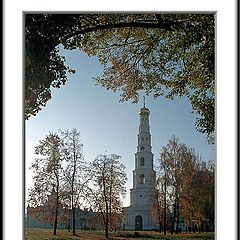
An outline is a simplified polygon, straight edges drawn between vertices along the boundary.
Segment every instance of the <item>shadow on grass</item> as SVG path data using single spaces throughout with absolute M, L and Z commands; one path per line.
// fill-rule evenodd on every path
M 121 233 L 116 235 L 117 237 L 130 238 L 143 238 L 154 239 L 155 237 L 146 233 L 142 233 L 140 234 L 139 232 L 136 232 L 132 233 Z
M 213 240 L 214 239 L 214 235 L 212 234 L 190 234 L 169 235 L 165 235 L 154 233 L 156 234 L 151 233 L 151 234 L 139 232 L 133 232 L 135 233 L 127 232 L 121 232 L 115 235 L 118 239 L 118 237 L 125 239 L 150 239 L 167 240 L 171 240 L 169 239 L 178 240 L 211 240 L 209 239 Z

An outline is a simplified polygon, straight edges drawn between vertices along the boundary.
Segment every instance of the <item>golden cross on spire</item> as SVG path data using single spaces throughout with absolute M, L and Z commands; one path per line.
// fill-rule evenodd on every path
M 144 103 L 144 108 L 145 106 L 145 94 L 143 97 Z

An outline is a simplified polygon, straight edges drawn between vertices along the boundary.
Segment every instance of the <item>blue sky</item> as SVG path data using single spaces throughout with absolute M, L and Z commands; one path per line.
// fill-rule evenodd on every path
M 120 93 L 115 93 L 95 85 L 95 81 L 92 77 L 98 76 L 102 74 L 102 68 L 97 59 L 93 57 L 89 57 L 77 50 L 71 51 L 66 51 L 62 49 L 61 51 L 66 57 L 67 61 L 67 65 L 76 70 L 75 75 L 70 75 L 67 84 L 59 89 L 53 89 L 52 94 L 52 98 L 47 104 L 45 108 L 34 117 L 31 117 L 26 123 L 26 190 L 32 186 L 32 174 L 29 167 L 34 158 L 34 148 L 38 143 L 42 139 L 51 131 L 53 131 L 76 128 L 80 131 L 85 159 L 91 162 L 98 154 L 111 153 L 118 154 L 122 156 L 121 162 L 126 166 L 126 171 L 128 176 L 127 193 L 127 197 L 124 201 L 125 206 L 129 205 L 129 190 L 132 186 L 132 172 L 134 168 L 134 155 L 136 151 L 139 120 L 138 113 L 139 109 L 144 105 L 142 96 L 139 103 L 134 104 L 129 101 L 123 103 L 119 102 L 120 97 Z M 173 135 L 179 138 L 180 142 L 186 143 L 189 147 L 193 147 L 202 157 L 205 161 L 215 159 L 215 151 L 214 146 L 208 144 L 205 135 L 196 132 L 194 123 L 196 116 L 191 113 L 192 109 L 190 104 L 184 97 L 173 100 L 167 100 L 160 98 L 154 100 L 150 97 L 146 97 L 146 105 L 150 111 L 150 129 L 152 137 L 152 150 L 154 154 L 155 164 L 157 164 L 157 160 L 161 149 Z

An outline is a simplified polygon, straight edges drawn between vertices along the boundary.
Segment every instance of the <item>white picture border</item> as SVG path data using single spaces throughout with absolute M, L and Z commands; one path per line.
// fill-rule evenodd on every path
M 24 178 L 23 173 L 24 168 L 23 161 L 23 104 L 22 98 L 23 88 L 22 80 L 23 72 L 23 11 L 109 11 L 113 12 L 120 11 L 141 11 L 145 12 L 157 11 L 161 12 L 166 11 L 170 12 L 175 11 L 193 11 L 197 12 L 202 11 L 206 11 L 217 12 L 217 33 L 216 37 L 217 53 L 217 83 L 217 163 L 216 208 L 217 212 L 216 231 L 216 236 L 218 240 L 229 240 L 236 239 L 236 233 L 237 229 L 236 222 L 237 217 L 236 184 L 237 180 L 236 149 L 236 90 L 236 48 L 236 8 L 237 1 L 233 0 L 168 0 L 162 1 L 158 0 L 154 1 L 134 0 L 108 1 L 44 0 L 39 1 L 27 0 L 5 0 L 4 7 L 4 90 L 5 94 L 4 99 L 4 129 L 5 133 L 4 148 L 4 219 L 4 235 L 6 240 L 13 240 L 23 239 L 23 198 L 24 194 L 23 181 Z

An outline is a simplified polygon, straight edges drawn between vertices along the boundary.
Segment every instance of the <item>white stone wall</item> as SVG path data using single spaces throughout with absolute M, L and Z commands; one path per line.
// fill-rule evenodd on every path
M 150 214 L 148 210 L 146 209 L 145 211 L 140 209 L 134 209 L 128 208 L 128 210 L 126 212 L 124 221 L 123 225 L 125 230 L 135 230 L 135 221 L 137 216 L 141 216 L 142 218 L 142 230 L 152 230 L 157 229 L 157 227 L 153 225 L 152 219 Z
M 135 154 L 135 168 L 133 172 L 133 187 L 130 191 L 130 207 L 124 208 L 125 217 L 123 223 L 124 229 L 129 230 L 135 230 L 136 226 L 136 217 L 141 215 L 142 219 L 142 230 L 147 230 L 158 229 L 153 224 L 150 212 L 151 201 L 153 197 L 156 190 L 155 187 L 156 173 L 153 169 L 153 154 L 151 151 L 151 139 L 149 121 L 149 117 L 150 111 L 144 106 L 139 113 L 140 118 L 139 133 L 137 136 L 137 151 Z

